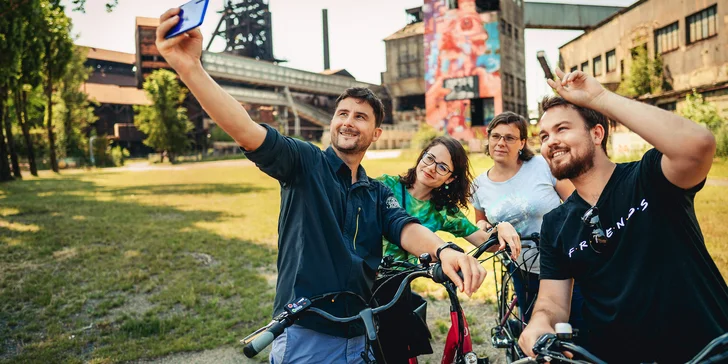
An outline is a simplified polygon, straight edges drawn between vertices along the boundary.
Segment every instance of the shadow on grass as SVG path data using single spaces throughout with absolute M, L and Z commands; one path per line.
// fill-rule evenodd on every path
M 265 322 L 272 307 L 273 289 L 268 282 L 275 259 L 275 251 L 247 241 L 225 238 L 194 226 L 199 221 L 216 221 L 223 213 L 211 211 L 185 211 L 165 206 L 151 206 L 114 198 L 133 193 L 164 194 L 238 194 L 256 192 L 258 187 L 215 184 L 143 186 L 116 189 L 99 186 L 73 175 L 58 179 L 46 179 L 0 184 L 0 362 L 114 362 L 156 357 L 172 352 L 206 349 L 233 343 Z
M 232 195 L 246 193 L 265 191 L 266 189 L 251 185 L 235 184 L 176 184 L 168 185 L 155 185 L 135 186 L 116 189 L 108 189 L 107 191 L 115 195 L 142 194 L 219 194 Z

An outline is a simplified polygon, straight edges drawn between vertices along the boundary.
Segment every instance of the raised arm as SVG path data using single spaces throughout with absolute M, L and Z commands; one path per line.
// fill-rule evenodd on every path
M 179 8 L 173 8 L 164 13 L 160 18 L 160 24 L 156 32 L 156 45 L 160 53 L 169 64 L 177 73 L 210 117 L 243 148 L 248 151 L 256 150 L 264 141 L 267 131 L 260 125 L 253 121 L 241 104 L 223 90 L 207 73 L 203 68 L 200 60 L 202 49 L 202 35 L 198 27 L 179 36 L 169 39 L 164 38 L 165 34 L 179 21 Z
M 639 135 L 663 154 L 661 163 L 664 176 L 676 186 L 687 189 L 696 185 L 705 179 L 711 167 L 716 145 L 714 136 L 706 128 L 676 114 L 644 103 L 622 97 L 603 88 L 597 80 L 581 71 L 577 71 L 565 74 L 557 68 L 556 73 L 561 81 L 547 80 L 548 84 L 565 99 L 575 104 L 598 111 L 612 120 L 620 123 Z

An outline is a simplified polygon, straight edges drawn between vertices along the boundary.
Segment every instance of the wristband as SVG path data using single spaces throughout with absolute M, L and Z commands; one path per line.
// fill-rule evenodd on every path
M 436 251 L 436 257 L 439 262 L 440 260 L 440 255 L 442 250 L 447 249 L 452 249 L 462 253 L 464 253 L 463 249 L 457 245 L 451 242 L 447 242 L 439 247 Z

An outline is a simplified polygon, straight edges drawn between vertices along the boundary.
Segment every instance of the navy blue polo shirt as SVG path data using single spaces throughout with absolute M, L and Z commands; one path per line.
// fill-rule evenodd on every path
M 281 182 L 281 204 L 278 228 L 278 274 L 274 307 L 274 316 L 282 312 L 285 304 L 301 297 L 311 297 L 330 292 L 351 291 L 369 301 L 376 271 L 382 258 L 382 237 L 399 246 L 401 231 L 406 224 L 419 221 L 409 215 L 402 209 L 389 188 L 368 176 L 362 166 L 358 167 L 356 183 L 352 184 L 351 171 L 330 147 L 324 151 L 310 143 L 284 136 L 266 124 L 267 134 L 263 144 L 253 152 L 246 152 L 246 156 L 262 171 Z M 363 334 L 361 325 L 349 325 L 333 324 L 315 314 L 303 315 L 297 324 L 322 333 L 344 337 L 351 337 Z M 350 295 L 342 295 L 332 300 L 318 303 L 317 306 L 337 316 L 349 316 L 357 313 L 362 307 L 361 301 Z

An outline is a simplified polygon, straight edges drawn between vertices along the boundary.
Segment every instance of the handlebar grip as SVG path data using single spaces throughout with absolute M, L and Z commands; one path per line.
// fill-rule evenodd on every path
M 259 335 L 257 337 L 244 347 L 243 351 L 245 356 L 249 358 L 252 358 L 258 354 L 272 343 L 275 338 L 279 336 L 287 326 L 280 322 L 275 322 L 265 331 Z
M 485 251 L 489 249 L 493 246 L 499 244 L 499 241 L 497 237 L 497 234 L 494 234 L 484 243 L 480 246 L 478 248 L 474 254 L 473 255 L 474 258 L 479 258 Z
M 450 279 L 444 272 L 443 273 L 442 267 L 439 263 L 432 266 L 432 280 L 436 283 L 443 283 L 451 280 Z M 456 272 L 460 278 L 464 279 L 463 275 L 461 271 Z

